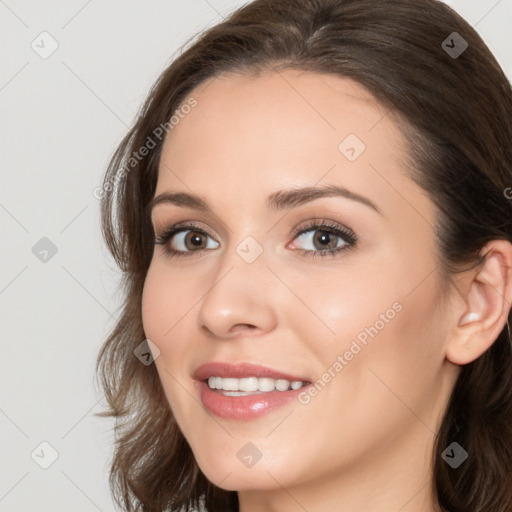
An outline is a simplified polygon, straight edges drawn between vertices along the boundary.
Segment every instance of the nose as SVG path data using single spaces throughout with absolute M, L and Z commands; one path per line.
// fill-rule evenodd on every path
M 251 263 L 244 261 L 234 250 L 230 250 L 228 254 L 224 255 L 217 271 L 208 286 L 198 312 L 198 320 L 200 328 L 205 331 L 212 337 L 229 339 L 242 334 L 251 336 L 271 331 L 276 326 L 276 305 L 272 297 L 272 289 L 277 286 L 278 281 L 273 273 L 267 267 L 263 255 Z

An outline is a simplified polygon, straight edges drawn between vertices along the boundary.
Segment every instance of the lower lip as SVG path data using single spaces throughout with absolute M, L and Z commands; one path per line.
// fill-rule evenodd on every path
M 246 420 L 252 419 L 263 415 L 274 409 L 285 405 L 293 400 L 311 384 L 306 385 L 296 390 L 264 392 L 266 393 L 234 397 L 232 396 L 225 396 L 211 389 L 205 381 L 196 381 L 203 406 L 210 412 L 220 417 L 229 419 Z

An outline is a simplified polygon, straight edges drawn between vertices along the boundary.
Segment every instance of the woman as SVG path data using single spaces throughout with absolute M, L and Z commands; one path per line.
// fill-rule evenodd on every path
M 152 89 L 136 123 L 118 147 L 105 177 L 102 205 L 104 238 L 123 272 L 126 297 L 122 317 L 98 356 L 98 369 L 111 410 L 102 414 L 116 417 L 118 441 L 111 469 L 112 493 L 125 510 L 193 510 L 203 506 L 209 511 L 305 510 L 498 512 L 512 511 L 512 356 L 509 324 L 512 298 L 512 200 L 512 93 L 510 83 L 477 33 L 449 7 L 435 0 L 255 0 L 205 32 L 166 69 Z

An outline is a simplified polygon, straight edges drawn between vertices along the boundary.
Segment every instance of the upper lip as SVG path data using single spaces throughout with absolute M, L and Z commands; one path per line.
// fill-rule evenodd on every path
M 194 371 L 193 378 L 197 380 L 202 381 L 212 376 L 228 378 L 230 377 L 235 378 L 252 377 L 264 377 L 276 379 L 285 379 L 291 382 L 296 381 L 310 382 L 306 377 L 296 376 L 267 367 L 250 363 L 209 362 L 200 366 Z

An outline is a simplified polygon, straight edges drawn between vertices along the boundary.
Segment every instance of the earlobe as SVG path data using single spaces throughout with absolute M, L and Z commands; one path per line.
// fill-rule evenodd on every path
M 454 364 L 463 365 L 472 362 L 492 346 L 507 323 L 508 317 L 511 310 L 512 294 L 512 244 L 504 240 L 492 240 L 481 250 L 486 257 L 477 269 L 471 272 L 469 281 L 464 285 L 463 302 L 461 309 L 460 316 L 447 341 L 446 352 L 446 358 Z

